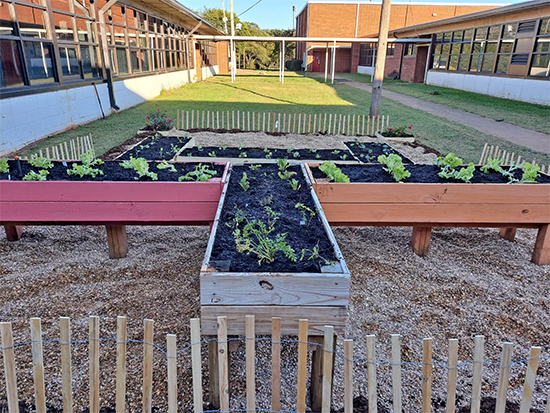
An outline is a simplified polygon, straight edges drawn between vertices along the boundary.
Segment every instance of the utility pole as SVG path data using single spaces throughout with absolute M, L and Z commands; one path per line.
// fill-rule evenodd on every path
M 235 78 L 236 61 L 235 60 L 235 41 L 232 42 L 231 59 L 231 72 L 232 82 L 234 82 Z M 230 8 L 231 30 L 231 36 L 234 37 L 235 35 L 234 15 L 233 8 L 233 0 L 230 0 Z
M 295 30 L 295 22 L 296 18 L 295 20 L 296 6 L 294 5 L 292 6 L 293 14 L 293 33 Z
M 383 0 L 382 7 L 378 40 L 378 48 L 376 57 L 376 61 L 374 79 L 372 86 L 372 91 L 370 111 L 370 116 L 380 116 L 380 111 L 382 92 L 382 88 L 385 65 L 388 39 L 388 35 L 390 16 L 391 0 Z
M 222 1 L 223 19 L 222 18 L 224 25 L 224 31 L 226 35 L 228 34 L 227 21 L 228 20 L 226 16 L 224 0 L 222 0 Z

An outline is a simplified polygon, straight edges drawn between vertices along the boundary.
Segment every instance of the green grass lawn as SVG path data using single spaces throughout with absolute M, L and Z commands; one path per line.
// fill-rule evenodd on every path
M 176 117 L 176 110 L 203 110 L 220 111 L 233 110 L 261 112 L 300 113 L 312 114 L 321 113 L 364 115 L 369 113 L 370 101 L 370 94 L 343 84 L 323 84 L 322 79 L 307 77 L 291 72 L 286 72 L 285 85 L 280 84 L 277 72 L 240 72 L 235 83 L 231 83 L 229 75 L 215 76 L 204 81 L 164 92 L 155 99 L 113 115 L 108 116 L 106 120 L 98 120 L 53 137 L 28 150 L 25 154 L 36 153 L 38 149 L 91 133 L 96 151 L 98 155 L 134 136 L 138 130 L 144 125 L 147 114 L 161 110 L 167 110 L 170 117 Z M 480 132 L 474 129 L 409 107 L 391 100 L 382 99 L 381 114 L 390 116 L 392 126 L 413 125 L 413 131 L 418 141 L 434 148 L 443 153 L 454 152 L 468 162 L 478 162 L 484 143 L 499 145 L 501 148 L 521 154 L 524 159 L 534 159 L 543 164 L 550 164 L 550 156 L 538 153 Z
M 504 121 L 522 127 L 544 133 L 550 134 L 550 107 L 541 105 L 500 98 L 454 89 L 423 84 L 405 82 L 400 80 L 384 79 L 383 88 L 395 92 L 406 94 L 424 100 L 449 106 L 458 109 L 497 120 Z M 338 77 L 343 77 L 365 83 L 370 83 L 370 75 L 356 74 L 338 74 Z

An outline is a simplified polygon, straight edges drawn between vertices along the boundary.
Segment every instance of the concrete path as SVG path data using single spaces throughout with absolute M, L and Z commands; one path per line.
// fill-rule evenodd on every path
M 382 95 L 384 97 L 404 104 L 413 108 L 469 126 L 480 131 L 513 143 L 524 146 L 539 152 L 550 154 L 550 135 L 524 128 L 504 122 L 498 122 L 493 119 L 477 115 L 439 104 L 430 102 L 407 95 L 386 90 L 383 90 Z M 370 84 L 335 77 L 335 81 L 359 89 L 372 93 L 372 88 Z

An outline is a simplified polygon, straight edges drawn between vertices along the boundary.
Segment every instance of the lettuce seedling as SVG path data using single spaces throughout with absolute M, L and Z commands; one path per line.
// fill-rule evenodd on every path
M 214 170 L 210 170 L 208 165 L 198 164 L 200 165 L 195 166 L 195 170 L 188 173 L 178 178 L 178 182 L 187 181 L 199 181 L 204 182 L 209 180 L 209 179 L 218 173 Z
M 0 160 L 0 173 L 9 173 L 9 169 L 8 160 L 9 159 L 3 158 L 1 159 Z
M 399 182 L 409 177 L 410 177 L 410 172 L 406 170 L 405 166 L 403 164 L 402 159 L 399 155 L 395 154 L 390 154 L 389 156 L 383 155 L 378 156 L 378 162 L 379 162 L 387 166 L 383 168 L 383 169 L 391 174 L 396 182 Z
M 285 157 L 284 159 L 278 158 L 277 161 L 277 165 L 279 170 L 281 171 L 285 171 L 290 165 L 287 159 Z
M 28 161 L 29 164 L 34 167 L 45 169 L 49 169 L 53 167 L 53 165 L 52 161 L 47 158 L 38 156 L 31 156 L 31 157 Z
M 46 181 L 47 176 L 49 175 L 49 171 L 43 169 L 38 172 L 37 174 L 35 171 L 31 171 L 26 174 L 22 179 L 24 181 Z
M 145 176 L 149 177 L 150 179 L 154 181 L 158 180 L 158 175 L 155 173 L 149 171 L 149 165 L 145 158 L 133 158 L 131 155 L 130 160 L 125 160 L 119 165 L 126 169 L 134 169 L 139 176 L 134 179 L 138 179 Z
M 432 162 L 437 166 L 443 169 L 443 168 L 448 167 L 449 169 L 453 169 L 459 166 L 463 163 L 462 159 L 455 156 L 454 153 L 450 153 L 444 157 L 439 157 Z
M 163 161 L 157 164 L 157 169 L 158 169 L 162 170 L 167 169 L 171 172 L 177 172 L 177 170 L 174 165 L 169 163 L 165 160 L 163 160 Z
M 103 171 L 93 167 L 98 166 L 105 164 L 102 160 L 98 159 L 94 159 L 94 152 L 92 151 L 82 153 L 81 158 L 81 164 L 73 163 L 72 168 L 67 170 L 67 175 L 78 175 L 81 179 L 85 176 L 90 176 L 94 178 L 98 175 L 104 175 Z
M 239 184 L 244 191 L 247 191 L 250 187 L 250 183 L 248 180 L 248 178 L 246 172 L 243 172 L 243 174 Z
M 539 177 L 540 166 L 536 165 L 532 165 L 531 163 L 527 162 L 526 161 L 523 165 L 523 173 L 522 177 L 520 181 L 522 183 L 535 183 L 537 178 Z
M 475 166 L 473 163 L 469 163 L 467 167 L 464 167 L 459 170 L 455 169 L 462 164 L 462 159 L 455 156 L 454 153 L 449 153 L 445 158 L 439 157 L 434 161 L 434 165 L 435 165 L 441 168 L 441 170 L 438 174 L 439 177 L 449 179 L 454 179 L 461 180 L 468 184 L 473 176 L 475 170 Z
M 290 179 L 292 176 L 296 174 L 296 172 L 292 172 L 287 170 L 284 170 L 284 172 L 279 172 L 278 175 L 281 179 L 286 180 Z
M 343 183 L 350 183 L 349 177 L 346 176 L 332 161 L 326 161 L 318 167 L 324 173 L 328 180 L 332 182 Z
M 505 170 L 503 169 L 501 165 L 503 165 L 505 161 L 504 158 L 498 159 L 488 158 L 487 162 L 488 163 L 480 168 L 482 172 L 487 173 L 491 170 L 503 174 L 505 174 Z

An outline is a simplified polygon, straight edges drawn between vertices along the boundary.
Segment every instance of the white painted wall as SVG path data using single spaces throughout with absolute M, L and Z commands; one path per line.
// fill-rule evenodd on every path
M 65 130 L 71 127 L 92 121 L 102 117 L 99 103 L 93 86 L 83 86 L 58 91 L 34 94 L 0 100 L 0 116 L 1 120 L 0 143 L 0 155 L 12 152 L 42 138 Z M 118 81 L 114 82 L 116 104 L 123 110 L 159 96 L 162 90 L 167 90 L 181 86 L 188 82 L 188 75 L 186 70 L 182 71 L 147 76 Z M 107 84 L 96 84 L 103 110 L 107 116 L 110 112 L 110 106 Z M 206 79 L 220 72 L 218 66 L 202 68 L 202 78 Z M 195 71 L 191 69 L 191 79 L 195 77 Z
M 550 106 L 550 82 L 547 80 L 527 79 L 493 76 L 473 75 L 462 73 L 455 73 L 436 71 L 428 71 L 426 83 L 430 85 L 434 85 L 469 91 L 482 94 L 503 98 Z
M 370 75 L 374 75 L 374 68 L 371 66 L 358 66 L 358 73 L 363 74 Z

